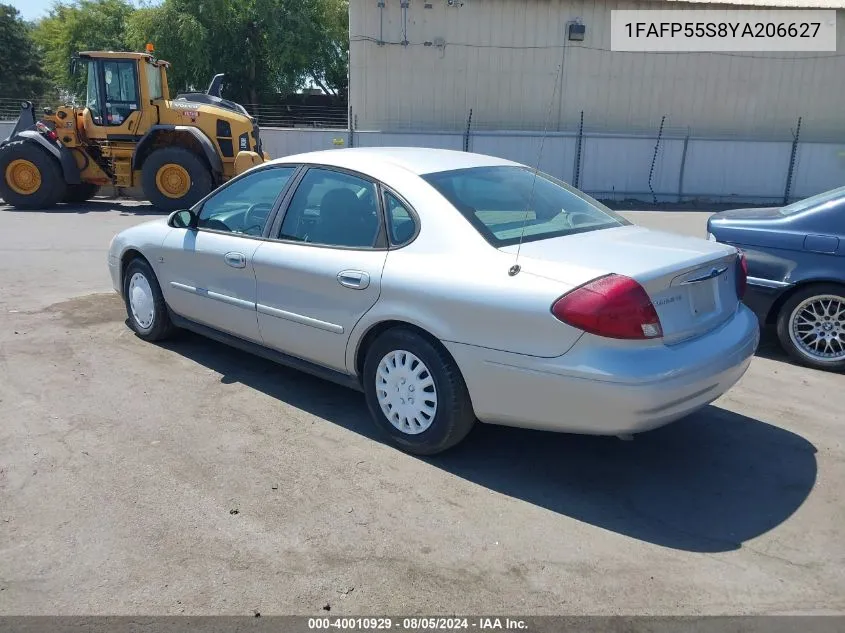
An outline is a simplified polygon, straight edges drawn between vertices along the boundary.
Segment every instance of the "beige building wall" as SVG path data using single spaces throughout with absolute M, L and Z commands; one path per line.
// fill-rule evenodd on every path
M 447 0 L 410 0 L 403 9 L 401 0 L 385 0 L 383 9 L 377 0 L 350 0 L 350 105 L 359 130 L 463 130 L 471 108 L 473 129 L 526 130 L 576 130 L 582 109 L 586 130 L 629 133 L 655 132 L 665 114 L 667 132 L 709 136 L 775 139 L 789 139 L 799 116 L 803 117 L 801 137 L 807 140 L 842 140 L 845 136 L 845 11 L 837 10 L 837 53 L 685 53 L 631 53 L 610 51 L 610 10 L 617 9 L 673 8 L 726 9 L 726 4 L 608 0 L 465 0 L 461 8 L 449 7 Z M 587 27 L 584 42 L 566 41 L 567 23 L 578 18 Z M 561 64 L 561 83 L 552 99 L 552 90 Z

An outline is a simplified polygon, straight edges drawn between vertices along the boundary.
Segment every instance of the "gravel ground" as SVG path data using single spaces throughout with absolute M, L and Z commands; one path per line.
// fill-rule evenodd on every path
M 123 306 L 109 286 L 105 251 L 114 232 L 155 215 L 146 204 L 105 201 L 42 212 L 0 211 L 0 614 L 327 614 L 497 613 L 502 614 L 708 614 L 845 613 L 845 553 L 843 496 L 845 436 L 845 393 L 842 376 L 805 369 L 786 362 L 769 336 L 745 377 L 731 392 L 695 416 L 627 442 L 478 425 L 463 446 L 438 458 L 418 459 L 386 447 L 374 436 L 361 395 L 187 334 L 160 347 L 142 342 L 125 326 Z M 703 236 L 706 213 L 626 212 L 636 223 Z

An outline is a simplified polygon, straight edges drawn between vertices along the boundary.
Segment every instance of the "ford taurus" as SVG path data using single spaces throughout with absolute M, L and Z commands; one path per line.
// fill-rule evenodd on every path
M 756 316 L 741 302 L 747 280 L 744 257 L 734 246 L 640 228 L 567 184 L 516 162 L 465 152 L 415 148 L 356 148 L 314 152 L 277 159 L 240 175 L 188 209 L 121 231 L 110 244 L 108 263 L 115 290 L 125 299 L 129 326 L 145 341 L 158 341 L 181 327 L 363 391 L 373 420 L 393 445 L 415 454 L 434 454 L 460 443 L 477 421 L 571 433 L 629 436 L 678 420 L 721 396 L 744 375 L 759 342 Z

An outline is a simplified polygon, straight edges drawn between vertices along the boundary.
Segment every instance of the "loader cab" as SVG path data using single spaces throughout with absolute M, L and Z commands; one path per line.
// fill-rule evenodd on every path
M 158 122 L 158 112 L 154 102 L 169 99 L 166 76 L 167 63 L 153 59 L 152 55 L 140 53 L 84 52 L 78 54 L 77 65 L 83 68 L 86 74 L 85 107 L 80 113 L 87 138 L 118 141 L 136 139 Z

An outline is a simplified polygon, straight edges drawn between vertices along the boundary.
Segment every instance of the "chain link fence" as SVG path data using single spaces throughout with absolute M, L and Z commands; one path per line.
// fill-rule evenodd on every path
M 348 111 L 346 106 L 324 106 L 293 104 L 248 104 L 243 104 L 246 109 L 257 121 L 260 127 L 301 128 L 344 129 L 348 126 Z M 22 99 L 0 98 L 0 121 L 15 121 L 20 113 Z M 32 101 L 36 108 L 36 113 L 42 112 L 45 107 L 55 108 L 59 103 L 37 99 Z
M 845 184 L 845 139 L 821 139 L 807 132 L 813 122 L 798 116 L 793 125 L 766 135 L 696 134 L 694 128 L 672 125 L 672 114 L 663 115 L 653 128 L 619 131 L 605 130 L 590 124 L 590 112 L 580 113 L 579 124 L 560 131 L 541 131 L 476 123 L 471 109 L 463 122 L 446 131 L 388 122 L 384 129 L 357 129 L 357 117 L 341 106 L 246 104 L 246 109 L 258 119 L 267 150 L 273 158 L 318 149 L 358 146 L 417 146 L 469 151 L 498 156 L 535 166 L 601 199 L 619 204 L 745 203 L 782 204 Z M 6 137 L 20 110 L 20 99 L 0 98 L 0 133 L 0 139 Z M 35 102 L 39 109 L 51 104 Z

